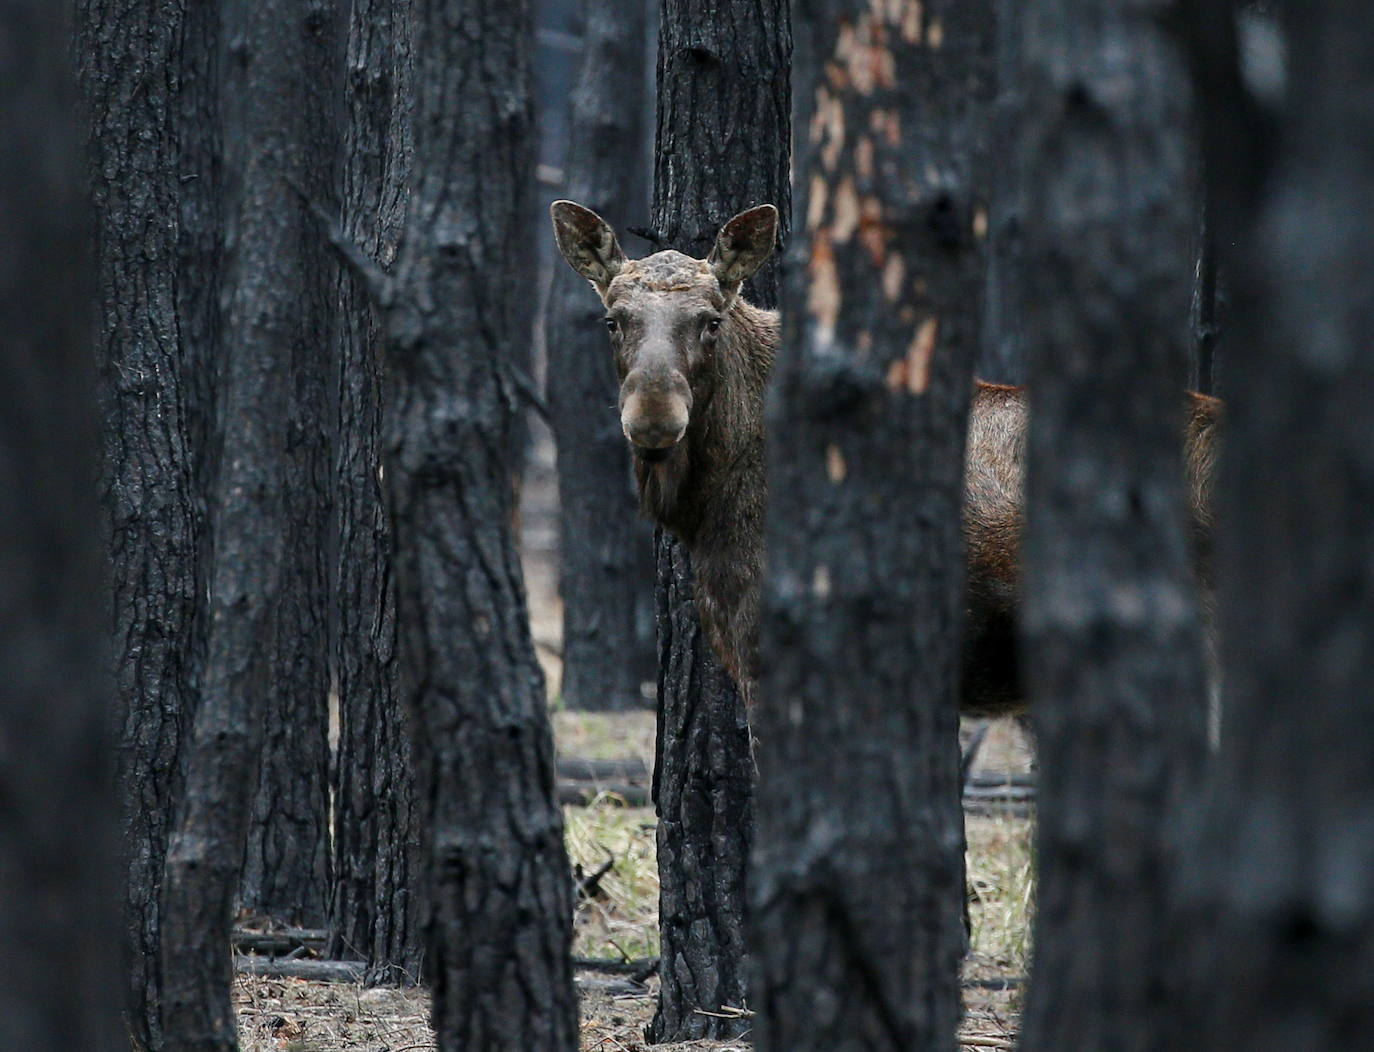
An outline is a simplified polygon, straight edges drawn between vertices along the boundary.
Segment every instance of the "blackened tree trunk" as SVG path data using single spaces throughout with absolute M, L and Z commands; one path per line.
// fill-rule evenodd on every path
M 0 988 L 0 1046 L 9 1049 L 75 1049 L 110 1052 L 129 1046 L 117 1014 L 122 988 L 110 978 L 120 968 L 115 813 L 109 790 L 115 771 L 109 706 L 116 687 L 107 667 L 99 583 L 102 577 L 96 496 L 97 444 L 91 369 L 90 244 L 63 7 L 44 0 L 8 0 L 0 5 L 0 38 L 10 43 L 0 51 L 0 138 L 6 153 L 0 169 L 0 326 L 0 475 L 6 496 L 0 508 L 0 643 L 0 742 L 5 742 L 0 772 L 0 951 L 11 964 Z
M 1026 353 L 1015 299 L 1023 281 L 1022 260 L 1023 189 L 1017 147 L 1019 131 L 1024 111 L 1021 28 L 1019 12 L 1025 5 L 1017 0 L 997 0 L 994 6 L 997 23 L 996 60 L 997 98 L 993 112 L 988 171 L 987 281 L 983 335 L 977 369 L 978 378 L 992 383 L 1023 384 L 1026 378 Z
M 560 511 L 561 591 L 564 611 L 562 700 L 569 709 L 622 710 L 643 707 L 639 684 L 642 667 L 636 620 L 638 597 L 651 587 L 641 574 L 652 531 L 638 518 L 628 450 L 613 407 L 618 387 L 595 296 L 589 295 L 585 280 L 561 264 L 555 268 L 546 328 L 548 361 L 547 386 L 552 425 L 557 443 Z M 641 146 L 645 133 L 645 7 L 642 3 L 612 4 L 584 2 L 583 55 L 572 107 L 565 196 L 596 211 L 617 229 L 646 224 L 648 201 L 648 168 Z
M 1187 69 L 1164 24 L 1170 3 L 1051 1 L 1025 9 L 1027 96 L 1022 162 L 1031 225 L 1026 225 L 1022 326 L 1030 357 L 1034 404 L 1029 431 L 1023 639 L 1041 764 L 1034 972 L 1022 1039 L 1023 1049 L 1159 1049 L 1163 998 L 1174 981 L 1163 961 L 1167 875 L 1174 856 L 1169 818 L 1195 784 L 1206 755 L 1207 710 L 1199 604 L 1191 562 L 1181 447 L 1189 357 L 1195 192 Z
M 654 792 L 660 881 L 661 983 L 658 1008 L 647 1034 L 653 1043 L 737 1035 L 749 1027 L 747 1020 L 720 1014 L 722 1008 L 743 1007 L 749 998 L 744 923 L 747 862 L 753 835 L 753 768 L 748 717 L 736 686 L 721 668 L 699 625 L 693 597 L 691 562 L 685 547 L 661 530 L 657 538 L 657 618 L 659 639 L 658 734 Z M 660 245 L 705 258 L 722 223 L 746 208 L 769 202 L 779 207 L 785 239 L 790 207 L 789 163 L 791 34 L 788 4 L 780 0 L 721 0 L 707 14 L 685 0 L 664 0 L 660 7 L 657 126 L 652 219 Z M 770 308 L 778 302 L 774 268 L 767 268 L 743 292 L 753 304 Z
M 956 692 L 963 599 L 962 454 L 983 303 L 986 189 L 980 182 L 994 92 L 994 5 L 946 0 L 909 8 L 836 1 L 811 3 L 797 24 L 796 170 L 807 234 L 789 251 L 783 347 L 770 414 L 769 576 L 764 599 L 764 653 L 758 706 L 759 832 L 751 890 L 757 1046 L 762 1049 L 917 1049 L 949 1046 L 957 1023 L 963 882 Z
M 1180 1023 L 1195 1047 L 1254 1049 L 1332 1048 L 1363 1043 L 1371 1028 L 1371 1002 L 1361 973 L 1374 948 L 1374 897 L 1367 858 L 1374 812 L 1374 742 L 1369 733 L 1369 699 L 1373 695 L 1374 563 L 1369 509 L 1374 482 L 1369 394 L 1374 368 L 1369 352 L 1374 331 L 1366 269 L 1374 244 L 1374 117 L 1368 106 L 1374 74 L 1365 58 L 1374 44 L 1374 10 L 1347 0 L 1325 5 L 1282 5 L 1290 59 L 1287 87 L 1266 98 L 1236 74 L 1233 48 L 1208 48 L 1200 57 L 1210 133 L 1206 151 L 1216 199 L 1231 203 L 1218 214 L 1222 260 L 1235 292 L 1229 322 L 1246 361 L 1227 373 L 1228 427 L 1222 476 L 1219 544 L 1225 693 L 1218 775 L 1188 856 L 1179 932 L 1193 936 L 1188 1009 Z M 1204 2 L 1207 36 L 1225 40 L 1230 12 Z M 1268 104 L 1282 100 L 1277 142 L 1269 138 Z
M 197 513 L 188 422 L 184 343 L 178 300 L 178 214 L 182 189 L 178 78 L 147 77 L 146 69 L 183 70 L 183 5 L 152 0 L 81 0 L 76 9 L 76 54 L 88 117 L 100 308 L 97 350 L 104 421 L 103 495 L 110 532 L 113 628 L 120 744 L 119 782 L 124 809 L 122 840 L 126 850 L 127 1003 L 129 1031 L 137 1047 L 159 1048 L 157 1007 L 160 1001 L 158 900 L 168 831 L 178 787 L 178 750 L 190 708 L 193 626 L 197 597 Z
M 308 343 L 309 322 L 299 305 L 308 299 L 312 254 L 303 251 L 298 187 L 309 185 L 307 169 L 318 161 L 305 150 L 313 96 L 324 80 L 315 63 L 319 37 L 330 32 L 327 5 L 310 0 L 224 1 L 221 11 L 225 167 L 229 196 L 217 482 L 211 513 L 215 548 L 202 695 L 189 747 L 184 798 L 168 851 L 163 896 L 164 1042 L 177 1050 L 225 1050 L 238 1045 L 229 995 L 231 964 L 226 942 L 243 857 L 277 637 L 276 617 L 285 571 L 283 543 L 288 521 L 284 493 L 290 424 L 293 348 Z
M 395 531 L 397 610 L 426 844 L 424 874 L 432 900 L 426 920 L 434 1025 L 440 1049 L 574 1050 L 579 1037 L 570 959 L 572 904 L 561 813 L 556 804 L 552 739 L 540 673 L 530 637 L 520 564 L 511 534 L 511 469 L 516 456 L 518 395 L 511 364 L 531 337 L 526 294 L 533 268 L 529 200 L 533 162 L 529 55 L 531 30 L 524 0 L 420 0 L 417 7 L 415 178 L 394 283 L 373 275 L 388 311 L 389 355 L 394 388 L 387 427 L 386 477 Z
M 340 728 L 335 774 L 334 881 L 331 903 L 332 956 L 358 956 L 368 962 L 373 982 L 419 981 L 423 950 L 419 888 L 419 833 L 409 735 L 398 682 L 391 534 L 380 477 L 385 374 L 381 326 L 365 290 L 348 274 L 340 287 L 341 319 L 336 513 L 338 525 L 336 658 Z M 351 8 L 345 90 L 348 110 L 343 188 L 344 233 L 381 266 L 392 264 L 403 223 L 413 141 L 412 108 L 411 0 L 354 0 Z
M 317 221 L 298 200 L 286 215 L 294 242 L 288 248 L 300 269 L 297 304 L 298 324 L 292 336 L 283 494 L 286 522 L 281 541 L 285 563 L 275 630 L 272 685 L 262 717 L 264 739 L 240 890 L 240 906 L 280 921 L 311 927 L 325 924 L 330 884 L 328 702 L 329 687 L 329 563 L 334 546 L 328 532 L 332 522 L 331 441 L 336 417 L 328 394 L 337 383 L 337 275 L 334 255 L 320 236 Z M 306 63 L 309 90 L 299 95 L 292 148 L 310 161 L 292 172 L 297 186 L 309 200 L 331 205 L 339 199 L 335 179 L 339 146 L 338 94 L 344 56 L 338 5 L 328 0 L 309 0 L 299 61 Z

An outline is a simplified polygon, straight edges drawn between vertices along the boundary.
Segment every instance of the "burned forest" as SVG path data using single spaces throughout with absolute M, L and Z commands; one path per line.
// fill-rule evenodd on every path
M 1368 5 L 1212 0 L 98 0 L 0 0 L 0 315 L 1 596 L 0 943 L 7 952 L 0 1049 L 270 1052 L 687 1052 L 1215 1052 L 1361 1048 L 1374 1017 L 1361 975 L 1374 935 L 1366 707 L 1374 672 L 1374 413 L 1367 398 L 1374 166 Z

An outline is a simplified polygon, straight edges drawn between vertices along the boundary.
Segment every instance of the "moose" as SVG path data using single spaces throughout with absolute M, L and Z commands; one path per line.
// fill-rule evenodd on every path
M 726 221 L 704 261 L 670 249 L 633 261 L 625 256 L 611 227 L 595 213 L 570 200 L 551 205 L 556 241 L 567 262 L 594 287 L 602 302 L 620 384 L 619 405 L 622 429 L 632 451 L 642 513 L 677 536 L 693 558 L 698 614 L 714 650 L 748 701 L 757 672 L 757 640 L 766 499 L 764 396 L 779 340 L 779 313 L 751 306 L 740 294 L 742 284 L 770 258 L 777 237 L 778 212 L 766 203 Z M 1017 662 L 1020 542 L 1024 518 L 1024 468 L 1028 405 L 1025 389 L 976 381 L 971 406 L 965 468 L 966 616 L 960 708 L 968 716 L 1019 715 L 1026 705 Z M 1221 402 L 1190 392 L 1184 440 L 1196 564 L 1205 579 L 1211 528 L 1211 491 L 1220 432 Z

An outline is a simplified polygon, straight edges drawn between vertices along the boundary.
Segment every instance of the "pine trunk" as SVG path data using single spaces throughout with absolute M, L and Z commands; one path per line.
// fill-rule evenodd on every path
M 1027 99 L 1021 164 L 1033 226 L 1026 227 L 1022 326 L 1031 359 L 1023 639 L 1041 771 L 1034 971 L 1021 1045 L 1022 1049 L 1160 1049 L 1163 1005 L 1173 981 L 1164 950 L 1167 880 L 1176 857 L 1170 822 L 1195 787 L 1207 750 L 1207 709 L 1201 626 L 1181 450 L 1191 338 L 1189 324 L 1196 197 L 1186 68 L 1164 24 L 1170 2 L 1052 0 L 1027 10 L 1023 20 Z
M 70 62 L 67 11 L 48 0 L 5 0 L 0 6 L 0 73 L 0 138 L 6 153 L 0 172 L 0 321 L 0 483 L 0 667 L 5 671 L 0 697 L 0 952 L 7 964 L 0 990 L 0 1048 L 112 1052 L 129 1046 L 119 1019 L 119 903 L 111 704 L 116 685 L 106 663 L 99 518 L 94 487 L 98 448 L 91 362 L 93 326 L 90 244 Z M 115 317 L 107 300 L 98 331 L 108 351 L 111 329 L 143 327 L 147 318 Z M 145 929 L 142 897 L 134 900 L 133 935 L 141 944 Z M 102 281 L 109 275 L 109 222 L 101 225 Z M 135 677 L 125 670 L 119 684 L 127 705 Z M 134 826 L 141 847 L 156 836 L 145 826 Z M 92 27 L 113 28 L 100 20 L 83 23 L 83 42 Z M 138 633 L 147 624 L 135 614 L 127 623 Z M 158 657 L 179 652 L 177 638 Z M 88 94 L 92 67 L 82 68 Z M 162 188 L 154 178 L 143 192 Z
M 690 559 L 684 546 L 662 531 L 658 539 L 659 721 L 655 781 L 660 881 L 661 980 L 658 1009 L 648 1033 L 654 1043 L 735 1036 L 749 1028 L 747 1019 L 720 1014 L 722 1009 L 743 1007 L 749 999 L 744 923 L 746 866 L 753 835 L 753 768 L 748 721 L 740 696 L 701 632 L 693 598 Z M 785 227 L 790 211 L 789 163 L 791 34 L 788 4 L 782 0 L 718 0 L 707 14 L 685 0 L 663 0 L 660 10 L 653 228 L 662 245 L 705 258 L 722 223 L 742 210 L 763 203 L 777 205 Z M 770 267 L 743 292 L 750 302 L 767 308 L 777 304 L 777 280 Z
M 331 957 L 358 956 L 367 962 L 373 982 L 419 982 L 424 945 L 420 927 L 419 844 L 410 735 L 399 691 L 391 529 L 382 488 L 381 468 L 385 367 L 380 324 L 366 293 L 349 275 L 340 286 L 341 320 L 336 510 L 338 526 L 336 657 L 340 729 L 335 772 L 334 885 L 331 906 Z M 344 233 L 383 267 L 392 265 L 404 219 L 413 142 L 410 94 L 413 68 L 411 0 L 353 0 L 350 19 L 346 89 L 348 111 L 343 188 Z
M 311 184 L 308 169 L 318 162 L 305 152 L 313 96 L 324 82 L 318 43 L 332 32 L 329 5 L 321 0 L 223 0 L 220 97 L 223 107 L 228 229 L 216 463 L 216 493 L 210 510 L 215 553 L 210 582 L 203 691 L 187 753 L 185 794 L 168 850 L 163 890 L 164 1042 L 184 1052 L 220 1052 L 238 1047 L 230 998 L 231 962 L 226 946 L 244 853 L 278 635 L 277 618 L 286 572 L 286 463 L 291 431 L 293 350 L 311 345 L 309 319 L 299 307 L 308 300 L 315 254 L 305 250 L 299 188 Z
M 1345 0 L 1325 5 L 1280 5 L 1289 61 L 1286 84 L 1240 76 L 1229 5 L 1205 3 L 1198 61 L 1222 262 L 1234 294 L 1228 319 L 1245 361 L 1227 370 L 1228 422 L 1219 519 L 1222 643 L 1225 672 L 1221 751 L 1214 783 L 1189 845 L 1176 935 L 1191 951 L 1189 1001 L 1179 1027 L 1195 1047 L 1269 1050 L 1353 1047 L 1366 1043 L 1373 1022 L 1365 966 L 1374 951 L 1374 903 L 1369 830 L 1374 822 L 1374 739 L 1365 731 L 1374 689 L 1374 537 L 1369 528 L 1374 471 L 1369 390 L 1374 377 L 1368 262 L 1374 250 L 1374 71 L 1366 60 L 1374 40 L 1374 9 Z
M 642 708 L 640 647 L 636 619 L 638 598 L 651 584 L 638 573 L 646 562 L 652 531 L 638 517 L 628 451 L 614 411 L 617 383 L 600 320 L 601 310 L 585 281 L 559 262 L 555 268 L 547 321 L 548 401 L 557 445 L 560 513 L 561 591 L 564 609 L 562 702 L 569 709 L 622 711 Z M 641 147 L 645 132 L 645 7 L 640 2 L 612 6 L 593 0 L 584 3 L 583 53 L 572 108 L 564 196 L 593 209 L 617 229 L 646 224 L 648 203 L 647 168 Z
M 176 77 L 147 78 L 146 68 L 185 70 L 183 5 L 159 0 L 80 0 L 75 14 L 76 53 L 89 127 L 99 309 L 97 354 L 103 410 L 104 456 L 102 482 L 111 556 L 111 601 L 120 742 L 119 782 L 124 810 L 122 835 L 128 865 L 125 896 L 128 1025 L 135 1046 L 160 1048 L 159 894 L 170 823 L 179 789 L 178 753 L 193 701 L 193 623 L 196 616 L 199 526 L 189 419 L 186 339 L 179 310 L 179 209 L 182 195 L 181 98 Z
M 240 892 L 241 907 L 291 925 L 322 927 L 326 921 L 330 882 L 328 697 L 329 691 L 329 563 L 331 556 L 331 457 L 335 416 L 328 394 L 338 382 L 336 303 L 338 277 L 334 260 L 313 216 L 297 202 L 287 212 L 289 249 L 299 261 L 298 324 L 290 345 L 291 352 L 284 486 L 283 580 L 276 618 L 272 684 L 263 716 L 264 740 Z M 309 162 L 293 165 L 294 186 L 308 199 L 334 210 L 338 195 L 335 178 L 339 148 L 338 100 L 343 57 L 340 19 L 333 0 L 310 0 L 306 8 L 309 23 L 298 58 L 310 73 L 292 120 L 297 137 L 289 149 Z
M 757 710 L 759 836 L 751 892 L 757 1047 L 762 1050 L 907 1050 L 951 1047 L 958 1015 L 963 896 L 957 693 L 963 600 L 962 457 L 983 300 L 986 188 L 980 183 L 993 96 L 995 21 L 991 2 L 882 6 L 838 0 L 810 4 L 797 24 L 796 171 L 806 232 L 789 251 L 783 311 L 784 336 L 770 412 L 769 578 L 764 598 L 764 652 Z
M 579 1040 L 570 957 L 572 889 L 555 792 L 552 738 L 542 681 L 531 642 L 519 557 L 511 534 L 512 468 L 517 459 L 518 382 L 511 373 L 531 339 L 524 294 L 534 267 L 528 208 L 533 181 L 529 16 L 524 0 L 422 0 L 417 6 L 415 177 L 394 283 L 387 285 L 389 360 L 393 367 L 386 477 L 395 531 L 397 610 L 426 844 L 424 874 L 432 898 L 426 921 L 434 1026 L 440 1048 L 573 1052 Z

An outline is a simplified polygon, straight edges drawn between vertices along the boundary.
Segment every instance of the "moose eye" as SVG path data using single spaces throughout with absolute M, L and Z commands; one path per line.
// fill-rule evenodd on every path
M 704 335 L 709 338 L 714 338 L 718 333 L 721 326 L 721 320 L 718 316 L 708 320 L 705 325 L 704 330 Z
M 613 317 L 606 317 L 604 320 L 604 324 L 609 332 L 614 335 L 619 332 L 619 323 L 617 319 Z

